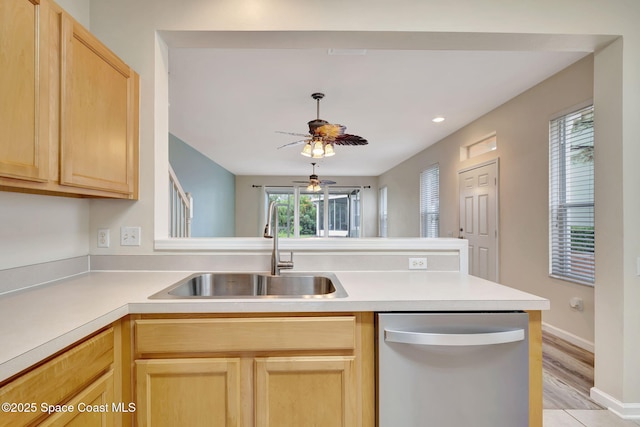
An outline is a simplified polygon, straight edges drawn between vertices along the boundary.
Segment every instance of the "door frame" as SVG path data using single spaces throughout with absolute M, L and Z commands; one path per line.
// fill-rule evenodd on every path
M 458 205 L 457 209 L 458 221 L 458 231 L 460 228 L 460 196 L 461 198 L 460 189 L 460 174 L 479 168 L 493 164 L 496 166 L 496 194 L 495 201 L 496 241 L 495 260 L 496 282 L 499 283 L 500 277 L 500 221 L 499 223 L 500 215 L 499 205 L 500 193 L 500 158 L 498 157 L 492 159 L 457 170 Z M 469 254 L 470 258 L 473 254 Z

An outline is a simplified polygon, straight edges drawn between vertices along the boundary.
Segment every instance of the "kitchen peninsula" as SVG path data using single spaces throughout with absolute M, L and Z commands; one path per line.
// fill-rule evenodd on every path
M 174 319 L 219 317 L 242 318 L 288 318 L 293 313 L 298 317 L 334 317 L 345 314 L 363 316 L 357 320 L 359 341 L 366 344 L 357 350 L 371 352 L 363 360 L 373 361 L 373 337 L 362 339 L 361 334 L 373 334 L 372 313 L 394 311 L 502 311 L 525 310 L 531 313 L 530 325 L 539 332 L 540 312 L 549 308 L 549 302 L 545 299 L 462 273 L 449 271 L 335 271 L 336 276 L 349 295 L 344 298 L 315 299 L 285 298 L 270 299 L 148 300 L 149 296 L 188 276 L 193 272 L 136 271 L 105 272 L 90 272 L 34 288 L 6 294 L 0 298 L 0 311 L 3 325 L 0 329 L 0 338 L 4 344 L 0 352 L 0 379 L 3 383 L 72 345 L 96 334 L 115 324 L 116 348 L 120 358 L 131 361 L 126 342 L 130 341 L 136 321 L 155 318 Z M 131 391 L 119 389 L 122 397 L 131 396 Z M 133 375 L 120 367 L 120 375 Z M 538 365 L 540 360 L 533 359 L 532 364 Z M 530 339 L 535 342 L 535 330 Z
M 206 406 L 207 410 L 223 415 L 231 425 L 258 425 L 268 412 L 277 423 L 278 407 L 283 417 L 290 413 L 281 399 L 304 398 L 304 394 L 293 392 L 288 382 L 293 372 L 308 381 L 319 381 L 327 386 L 306 399 L 338 395 L 330 404 L 342 408 L 326 412 L 340 415 L 343 425 L 375 425 L 375 312 L 484 312 L 525 311 L 529 312 L 530 373 L 530 426 L 541 426 L 541 374 L 540 313 L 550 307 L 546 299 L 462 273 L 459 266 L 467 262 L 462 240 L 453 239 L 439 243 L 444 246 L 458 245 L 459 252 L 453 256 L 449 249 L 422 248 L 432 270 L 402 270 L 394 264 L 393 241 L 383 254 L 374 255 L 374 263 L 388 269 L 381 271 L 366 267 L 373 255 L 356 251 L 327 258 L 296 253 L 296 272 L 331 271 L 348 293 L 345 298 L 288 298 L 148 299 L 152 295 L 203 269 L 194 256 L 160 255 L 138 260 L 138 268 L 114 268 L 123 261 L 97 257 L 91 263 L 93 269 L 70 277 L 0 295 L 0 338 L 4 344 L 0 350 L 0 396 L 4 402 L 15 396 L 31 401 L 85 404 L 87 399 L 120 410 L 109 414 L 129 425 L 136 416 L 138 425 L 150 424 L 154 416 L 164 416 L 157 402 L 177 397 L 163 391 L 178 389 L 163 378 L 226 378 L 222 383 L 188 384 L 191 389 L 216 390 L 215 402 L 227 402 L 224 408 Z M 228 257 L 246 257 L 243 263 L 226 262 L 209 271 L 239 271 L 238 265 L 243 264 L 246 271 L 266 271 L 268 256 L 261 254 L 256 265 L 247 254 Z M 50 397 L 33 398 L 43 382 L 56 385 Z M 189 269 L 162 271 L 150 268 L 160 262 L 169 268 L 180 259 Z M 406 266 L 406 256 L 420 251 L 395 248 L 395 254 Z M 53 413 L 51 422 L 82 414 L 76 413 Z M 332 259 L 349 257 L 353 271 Z M 310 370 L 326 375 L 317 380 L 303 374 Z M 82 384 L 68 384 L 67 376 L 82 378 Z M 39 412 L 27 420 L 41 422 L 44 415 Z M 131 403 L 136 413 L 122 412 Z M 311 258 L 322 268 L 310 269 Z M 327 264 L 336 265 L 333 271 L 326 268 Z M 407 240 L 401 246 L 412 247 Z

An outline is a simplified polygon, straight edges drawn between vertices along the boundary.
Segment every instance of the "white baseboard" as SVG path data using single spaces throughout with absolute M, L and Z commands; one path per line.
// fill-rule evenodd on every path
M 594 343 L 577 336 L 562 329 L 553 326 L 543 322 L 542 325 L 542 330 L 564 340 L 569 342 L 574 345 L 592 353 L 594 353 Z
M 594 387 L 590 388 L 590 397 L 599 404 L 607 408 L 621 418 L 629 420 L 640 420 L 640 403 L 625 403 L 621 402 L 610 395 Z

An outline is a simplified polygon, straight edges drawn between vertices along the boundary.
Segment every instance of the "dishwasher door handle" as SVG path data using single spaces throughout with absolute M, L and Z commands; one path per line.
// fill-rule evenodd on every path
M 438 333 L 416 332 L 385 329 L 384 332 L 385 341 L 389 342 L 415 345 L 438 346 L 465 346 L 490 345 L 515 342 L 525 340 L 525 333 L 523 329 L 517 329 L 497 332 L 475 333 Z

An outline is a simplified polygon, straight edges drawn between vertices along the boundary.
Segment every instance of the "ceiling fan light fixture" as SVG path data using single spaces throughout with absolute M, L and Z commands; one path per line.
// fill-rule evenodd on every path
M 314 142 L 312 152 L 314 158 L 322 158 L 325 153 L 322 140 L 321 138 L 314 138 Z
M 317 192 L 322 190 L 321 186 L 320 185 L 311 183 L 306 188 L 307 191 L 312 192 Z
M 310 136 L 312 140 L 306 139 L 292 142 L 278 147 L 278 149 L 293 145 L 297 145 L 304 142 L 305 146 L 301 153 L 301 155 L 318 159 L 335 155 L 335 145 L 349 145 L 354 146 L 367 145 L 369 141 L 359 136 L 345 133 L 346 127 L 340 124 L 332 124 L 320 118 L 320 100 L 324 99 L 324 94 L 317 92 L 310 96 L 316 101 L 317 107 L 317 118 L 307 122 L 309 129 L 308 135 L 295 133 L 275 131 L 278 132 L 307 138 Z
M 304 188 L 306 192 L 311 192 L 316 193 L 323 190 L 322 184 L 331 185 L 336 183 L 335 181 L 327 180 L 320 180 L 318 176 L 315 172 L 315 168 L 317 163 L 313 162 L 311 164 L 313 168 L 312 173 L 309 177 L 308 181 L 292 181 L 295 183 L 303 183 L 308 184 Z
M 329 143 L 327 143 L 324 148 L 324 156 L 327 157 L 334 156 L 335 154 L 334 147 L 333 149 L 333 144 Z
M 311 143 L 307 142 L 304 147 L 300 154 L 307 157 L 311 157 L 312 155 L 312 148 Z

